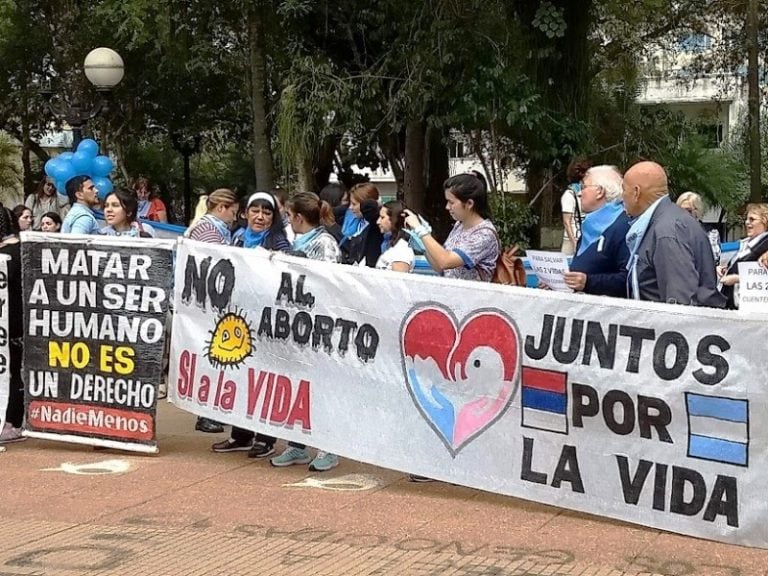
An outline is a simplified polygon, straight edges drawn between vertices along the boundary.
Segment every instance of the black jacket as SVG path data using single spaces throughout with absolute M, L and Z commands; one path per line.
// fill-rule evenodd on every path
M 378 219 L 380 207 L 376 200 L 364 200 L 360 206 L 360 210 L 368 225 L 360 234 L 352 238 L 346 239 L 340 244 L 343 262 L 349 264 L 356 264 L 364 260 L 367 267 L 375 267 L 381 253 L 381 245 L 383 241 L 383 236 L 376 223 Z
M 731 274 L 738 274 L 738 264 L 742 262 L 756 262 L 762 254 L 768 251 L 768 233 L 753 246 L 749 248 L 747 252 L 740 257 L 736 255 L 729 261 L 726 275 Z M 731 309 L 736 309 L 734 293 L 734 286 L 729 286 L 721 285 L 721 292 L 727 298 L 726 308 Z

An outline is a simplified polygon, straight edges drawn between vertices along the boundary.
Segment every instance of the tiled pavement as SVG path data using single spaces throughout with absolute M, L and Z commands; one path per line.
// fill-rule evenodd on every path
M 33 440 L 10 446 L 0 457 L 0 576 L 117 575 L 123 576 L 194 575 L 220 576 L 249 575 L 558 576 L 632 576 L 661 574 L 671 576 L 768 576 L 768 552 L 702 541 L 441 483 L 412 484 L 400 473 L 346 461 L 327 475 L 309 473 L 305 467 L 277 470 L 264 461 L 248 461 L 244 453 L 212 454 L 208 446 L 219 437 L 192 432 L 195 418 L 163 403 L 158 419 L 161 454 L 150 457 Z M 70 472 L 106 472 L 128 468 L 116 474 L 74 474 Z M 75 466 L 98 463 L 103 469 L 82 469 Z M 324 483 L 338 477 L 343 484 Z

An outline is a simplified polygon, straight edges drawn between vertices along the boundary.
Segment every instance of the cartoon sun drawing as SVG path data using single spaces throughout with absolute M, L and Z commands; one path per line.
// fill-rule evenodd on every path
M 205 354 L 213 367 L 229 366 L 238 367 L 252 352 L 252 329 L 244 314 L 236 310 L 226 312 L 219 318 L 208 342 Z

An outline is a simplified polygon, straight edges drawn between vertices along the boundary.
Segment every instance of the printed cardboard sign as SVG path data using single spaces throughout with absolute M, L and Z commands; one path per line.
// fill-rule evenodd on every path
M 25 234 L 22 249 L 24 272 L 23 288 L 25 304 L 24 370 L 27 435 L 37 437 L 148 452 L 157 451 L 155 421 L 157 389 L 162 377 L 162 355 L 172 276 L 172 241 L 35 234 Z

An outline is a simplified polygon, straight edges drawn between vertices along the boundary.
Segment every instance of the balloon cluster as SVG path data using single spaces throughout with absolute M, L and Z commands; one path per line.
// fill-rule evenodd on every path
M 114 164 L 108 156 L 98 155 L 99 147 L 98 143 L 91 139 L 86 139 L 80 142 L 75 152 L 65 152 L 47 161 L 45 165 L 45 173 L 54 180 L 57 191 L 61 194 L 66 194 L 65 188 L 67 181 L 76 176 L 82 175 L 89 176 L 96 187 L 100 199 L 104 200 L 114 187 L 108 176 L 114 168 Z

